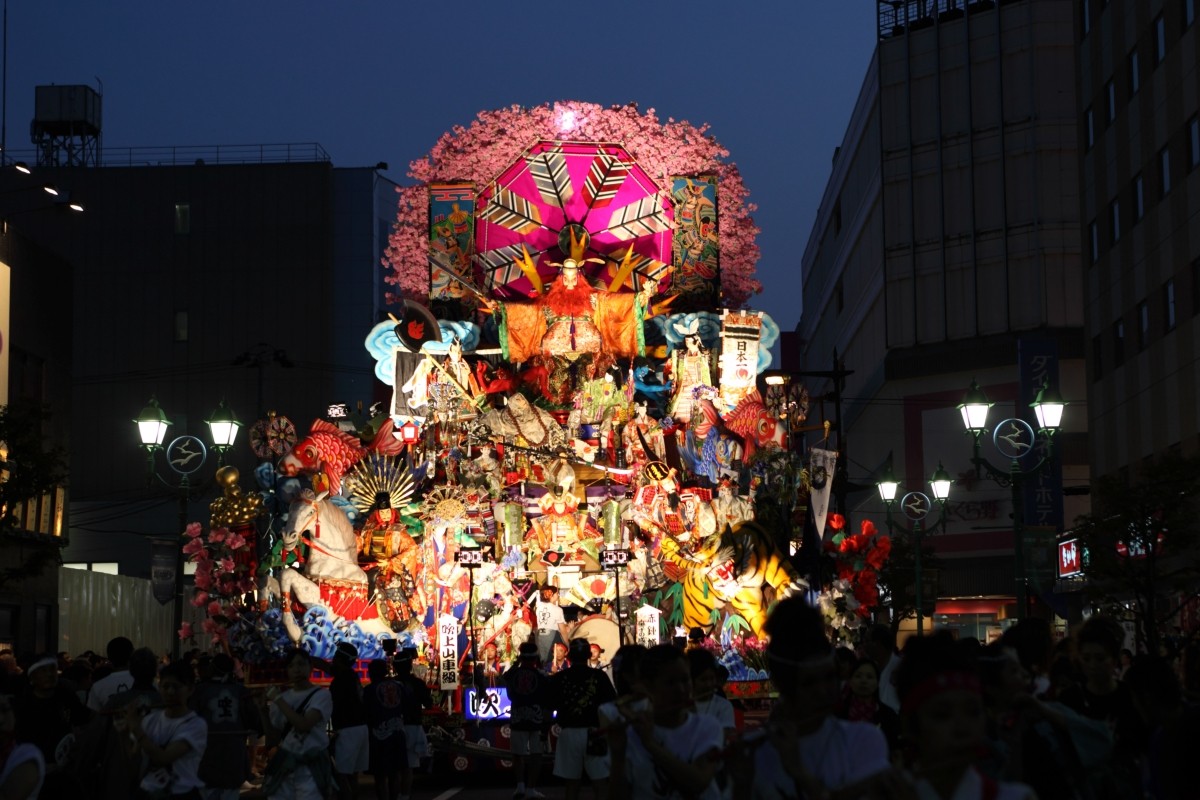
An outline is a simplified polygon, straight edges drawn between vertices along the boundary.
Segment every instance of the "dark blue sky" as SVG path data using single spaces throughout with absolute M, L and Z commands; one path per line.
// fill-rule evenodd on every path
M 370 166 L 385 160 L 390 178 L 405 183 L 407 163 L 425 154 L 442 132 L 486 109 L 572 98 L 607 105 L 633 101 L 660 114 L 712 126 L 712 133 L 731 153 L 759 210 L 762 294 L 752 302 L 790 330 L 800 311 L 799 265 L 820 198 L 875 44 L 875 4 L 864 0 L 753 0 L 746 2 L 652 0 L 556 3 L 390 0 L 264 0 L 185 3 L 180 0 L 8 0 L 7 142 L 10 150 L 28 150 L 35 84 L 103 84 L 103 144 L 110 147 L 320 142 L 338 166 Z

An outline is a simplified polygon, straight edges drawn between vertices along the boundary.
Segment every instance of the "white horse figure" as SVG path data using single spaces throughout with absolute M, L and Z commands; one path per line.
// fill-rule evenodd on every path
M 303 543 L 308 545 L 309 553 L 302 570 L 291 567 L 282 568 L 279 584 L 282 597 L 283 622 L 291 640 L 298 644 L 304 633 L 292 612 L 292 600 L 297 601 L 306 608 L 316 605 L 327 607 L 331 621 L 343 618 L 356 622 L 364 632 L 377 634 L 392 633 L 386 622 L 378 617 L 373 599 L 368 596 L 368 577 L 357 561 L 357 542 L 353 526 L 345 514 L 328 500 L 326 492 L 314 497 L 298 497 L 289 508 L 288 523 L 281 535 L 283 550 L 299 550 Z

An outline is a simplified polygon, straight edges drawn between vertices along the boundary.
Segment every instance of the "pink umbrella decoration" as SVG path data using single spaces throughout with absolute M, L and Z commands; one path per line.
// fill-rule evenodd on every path
M 620 145 L 586 142 L 539 141 L 507 168 L 480 193 L 477 202 L 475 262 L 482 269 L 485 289 L 499 297 L 529 296 L 535 287 L 522 270 L 523 248 L 528 251 L 544 284 L 550 284 L 558 269 L 550 264 L 560 262 L 569 254 L 571 232 L 589 244 L 584 258 L 600 258 L 604 264 L 585 263 L 585 275 L 597 286 L 638 290 L 644 281 L 665 278 L 671 256 L 673 212 L 669 197 Z M 632 247 L 632 258 L 624 262 Z

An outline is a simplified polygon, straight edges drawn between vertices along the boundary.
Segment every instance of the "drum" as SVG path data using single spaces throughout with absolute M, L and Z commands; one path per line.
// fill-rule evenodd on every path
M 586 638 L 590 644 L 598 644 L 602 650 L 600 660 L 602 664 L 606 664 L 612 660 L 620 646 L 620 634 L 618 626 L 612 619 L 602 615 L 593 615 L 585 618 L 579 622 L 572 633 L 570 638 Z

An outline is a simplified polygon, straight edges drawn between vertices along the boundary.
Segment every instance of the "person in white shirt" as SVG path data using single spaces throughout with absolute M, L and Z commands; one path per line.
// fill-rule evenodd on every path
M 264 715 L 272 729 L 281 735 L 279 750 L 268 766 L 262 788 L 272 800 L 324 800 L 326 794 L 334 785 L 326 726 L 332 713 L 333 703 L 329 690 L 311 684 L 312 667 L 309 656 L 298 648 L 289 653 L 286 663 L 289 688 L 273 698 Z
M 692 648 L 686 652 L 690 670 L 693 690 L 694 709 L 698 714 L 713 717 L 721 726 L 727 741 L 736 733 L 735 710 L 729 700 L 717 693 L 719 682 L 717 660 L 710 650 L 702 648 Z
M 890 625 L 878 623 L 869 628 L 866 640 L 863 645 L 864 654 L 878 666 L 879 680 L 878 693 L 880 702 L 899 714 L 900 708 L 900 698 L 894 685 L 894 673 L 901 659 L 896 653 L 896 636 Z
M 94 682 L 89 691 L 86 705 L 93 711 L 97 712 L 103 709 L 111 697 L 119 693 L 127 691 L 133 687 L 133 679 L 129 671 L 129 662 L 134 649 L 133 641 L 125 637 L 117 637 L 107 642 L 106 655 L 113 669 L 110 674 Z
M 136 748 L 140 752 L 144 766 L 141 787 L 147 794 L 163 793 L 169 796 L 195 796 L 203 784 L 198 775 L 199 765 L 207 744 L 207 723 L 187 706 L 194 682 L 194 674 L 189 663 L 177 660 L 160 670 L 159 689 L 164 707 L 142 716 L 142 709 L 136 704 L 127 704 L 125 713 L 128 730 Z
M 733 796 L 739 800 L 779 800 L 798 797 L 856 798 L 881 794 L 889 798 L 909 787 L 905 778 L 890 767 L 888 748 L 883 734 L 874 725 L 837 719 L 833 713 L 839 690 L 838 671 L 820 612 L 806 604 L 800 595 L 779 602 L 766 623 L 770 640 L 767 651 L 772 681 L 779 692 L 779 700 L 764 731 L 744 737 L 727 763 L 733 776 Z
M 562 632 L 565 625 L 565 616 L 562 608 L 558 601 L 558 588 L 548 583 L 540 587 L 538 600 L 535 606 L 535 631 L 539 657 L 543 664 L 550 664 L 553 656 L 553 646 L 556 640 L 562 641 L 566 639 Z
M 617 708 L 626 724 L 609 724 L 608 731 L 612 761 L 610 778 L 612 796 L 643 800 L 718 800 L 720 795 L 715 779 L 719 755 L 723 745 L 723 731 L 716 719 L 692 712 L 692 691 L 689 665 L 684 653 L 670 645 L 659 645 L 649 649 L 638 665 L 639 681 L 649 699 L 649 706 L 639 708 L 631 704 L 618 704 Z

